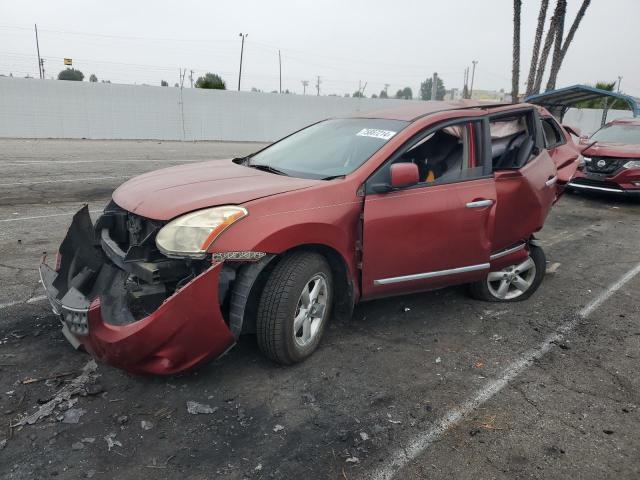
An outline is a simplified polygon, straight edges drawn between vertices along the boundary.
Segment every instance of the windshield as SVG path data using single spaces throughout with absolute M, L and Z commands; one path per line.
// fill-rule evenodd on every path
M 591 136 L 591 140 L 593 141 L 609 143 L 618 143 L 630 145 L 640 145 L 640 126 L 634 125 L 614 124 L 603 127 Z
M 298 132 L 272 145 L 252 156 L 249 165 L 253 167 L 265 167 L 277 173 L 304 178 L 328 179 L 345 175 L 352 172 L 364 163 L 389 140 L 410 122 L 381 119 L 334 119 L 320 122 Z

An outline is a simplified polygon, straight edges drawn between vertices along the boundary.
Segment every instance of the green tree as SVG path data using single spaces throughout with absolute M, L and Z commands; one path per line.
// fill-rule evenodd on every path
M 352 95 L 353 98 L 365 98 L 365 95 L 359 90 L 355 92 Z
M 420 90 L 421 100 L 431 100 L 433 80 L 432 78 L 428 78 L 423 82 L 421 84 Z M 437 79 L 436 100 L 443 100 L 446 94 L 446 89 L 443 81 L 439 76 Z
M 406 87 L 403 89 L 399 89 L 396 93 L 396 98 L 409 100 L 413 98 L 412 90 L 410 87 Z
M 226 90 L 226 83 L 219 75 L 215 74 L 209 72 L 202 76 L 197 79 L 195 83 L 196 88 L 211 89 L 215 89 Z
M 89 81 L 93 83 L 99 82 L 98 81 L 98 79 L 96 75 L 95 74 L 91 74 L 89 78 Z
M 381 90 L 380 95 L 379 93 L 379 98 L 382 99 L 387 99 L 388 97 L 387 91 L 385 90 Z
M 160 85 L 160 86 L 164 87 L 168 87 L 169 85 L 167 81 L 163 80 L 161 80 Z
M 58 75 L 58 80 L 83 81 L 85 75 L 79 70 L 71 68 L 66 69 L 61 71 Z
M 378 95 L 374 93 L 371 95 L 372 100 L 373 99 L 379 98 L 378 97 Z

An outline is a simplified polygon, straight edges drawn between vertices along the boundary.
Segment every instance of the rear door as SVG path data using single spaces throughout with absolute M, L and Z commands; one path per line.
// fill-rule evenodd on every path
M 558 172 L 557 187 L 557 198 L 563 193 L 564 187 L 572 178 L 577 168 L 579 152 L 571 137 L 558 123 L 552 116 L 541 116 L 541 122 L 545 143 L 545 147 L 555 164 Z
M 491 248 L 490 240 L 496 197 L 494 182 L 482 151 L 482 131 L 489 126 L 480 120 L 473 119 L 427 128 L 394 154 L 387 163 L 366 182 L 363 225 L 362 291 L 365 298 L 436 288 L 447 285 L 467 282 L 481 278 L 487 273 Z M 410 162 L 418 164 L 421 183 L 411 187 L 382 192 L 375 187 L 388 183 L 388 170 L 393 162 Z
M 555 199 L 558 176 L 556 165 L 545 148 L 542 126 L 537 111 L 533 108 L 525 108 L 490 116 L 490 140 L 492 147 L 492 157 L 496 184 L 497 202 L 495 228 L 492 240 L 494 251 L 498 251 L 522 240 L 528 239 L 530 235 L 541 229 Z

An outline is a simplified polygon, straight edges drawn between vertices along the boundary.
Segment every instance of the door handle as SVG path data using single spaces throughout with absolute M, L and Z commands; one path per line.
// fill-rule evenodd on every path
M 546 186 L 549 187 L 553 186 L 557 181 L 558 178 L 557 175 L 549 178 L 545 183 Z
M 487 207 L 493 205 L 494 201 L 495 200 L 489 199 L 481 199 L 483 200 L 478 200 L 466 203 L 466 207 L 469 208 L 478 208 Z

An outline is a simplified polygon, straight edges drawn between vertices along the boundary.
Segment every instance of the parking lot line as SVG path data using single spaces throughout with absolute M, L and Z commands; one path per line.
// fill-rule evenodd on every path
M 56 183 L 64 183 L 92 181 L 96 181 L 100 180 L 111 179 L 127 178 L 130 176 L 120 175 L 115 176 L 110 176 L 94 177 L 82 178 L 66 179 L 48 180 L 28 182 L 22 182 L 6 183 L 0 184 L 0 186 L 6 187 L 9 186 L 24 186 L 41 184 Z
M 471 397 L 458 406 L 451 409 L 429 430 L 412 438 L 408 443 L 391 454 L 391 458 L 382 466 L 366 477 L 376 480 L 388 480 L 393 479 L 397 472 L 419 456 L 433 443 L 461 422 L 464 418 L 497 394 L 515 378 L 532 364 L 534 360 L 540 359 L 550 350 L 553 345 L 559 342 L 576 327 L 579 321 L 586 318 L 598 308 L 622 287 L 640 273 L 640 262 L 614 282 L 578 312 L 576 316 L 559 327 L 538 346 L 525 352 L 521 357 L 513 362 L 505 369 L 500 377 L 490 382 Z
M 0 222 L 9 222 L 22 221 L 38 219 L 54 217 L 73 215 L 78 212 L 64 212 L 66 213 L 61 213 L 45 215 L 25 217 L 20 217 L 4 219 L 0 219 Z M 101 212 L 101 210 L 90 210 L 89 213 L 96 213 Z

